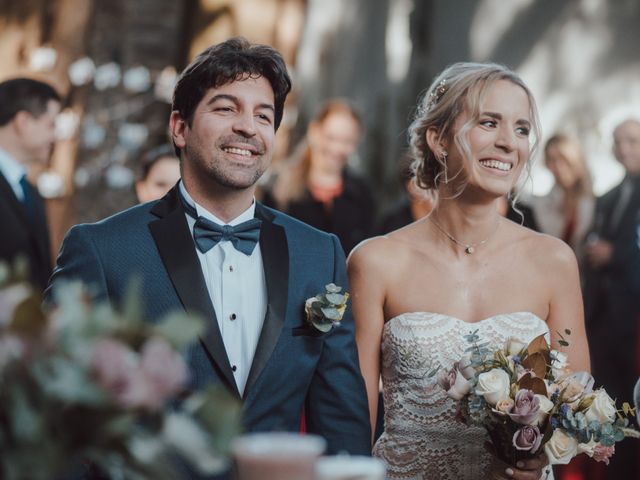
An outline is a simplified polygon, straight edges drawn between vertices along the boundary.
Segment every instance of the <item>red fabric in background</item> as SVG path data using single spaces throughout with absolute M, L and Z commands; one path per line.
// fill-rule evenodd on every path
M 306 432 L 306 428 L 305 411 L 303 407 L 301 414 L 300 421 L 300 433 L 304 433 Z
M 568 465 L 559 465 L 554 467 L 555 479 L 558 480 L 606 480 L 606 465 L 596 461 L 584 454 L 581 454 L 573 459 Z

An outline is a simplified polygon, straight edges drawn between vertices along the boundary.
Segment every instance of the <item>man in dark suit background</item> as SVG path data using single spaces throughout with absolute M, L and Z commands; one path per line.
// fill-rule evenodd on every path
M 280 54 L 268 46 L 252 45 L 242 39 L 232 39 L 203 51 L 182 73 L 175 88 L 170 127 L 173 142 L 181 162 L 182 179 L 163 199 L 138 206 L 94 224 L 74 226 L 65 238 L 52 279 L 53 288 L 62 279 L 80 278 L 91 286 L 96 296 L 118 304 L 133 276 L 142 280 L 142 297 L 148 318 L 152 321 L 178 308 L 197 313 L 207 319 L 208 331 L 188 353 L 193 389 L 218 382 L 243 401 L 245 426 L 248 431 L 298 431 L 304 409 L 307 432 L 320 434 L 327 440 L 329 453 L 369 454 L 371 441 L 365 388 L 359 369 L 351 314 L 348 308 L 341 325 L 324 334 L 305 322 L 304 307 L 306 299 L 320 292 L 330 282 L 347 288 L 344 254 L 337 239 L 254 201 L 255 184 L 271 162 L 276 131 L 282 118 L 284 100 L 292 85 Z
M 55 119 L 61 108 L 60 98 L 52 87 L 42 82 L 26 78 L 16 78 L 0 83 L 0 223 L 2 230 L 0 237 L 0 260 L 11 262 L 20 255 L 29 261 L 30 278 L 34 286 L 43 290 L 46 286 L 51 273 L 52 265 L 48 230 L 44 203 L 37 190 L 27 179 L 32 167 L 44 164 L 48 161 L 55 139 Z
M 638 374 L 635 355 L 638 338 L 638 318 L 640 314 L 640 294 L 637 269 L 640 262 L 637 235 L 638 216 L 640 211 L 640 120 L 630 119 L 619 124 L 614 131 L 614 155 L 625 169 L 625 177 L 620 184 L 597 200 L 593 231 L 587 237 L 584 293 L 586 325 L 590 344 L 593 372 L 596 383 L 605 386 L 609 394 L 619 402 L 630 401 Z M 616 446 L 616 453 L 607 472 L 607 478 L 637 478 L 638 472 L 637 462 L 638 446 L 628 441 Z

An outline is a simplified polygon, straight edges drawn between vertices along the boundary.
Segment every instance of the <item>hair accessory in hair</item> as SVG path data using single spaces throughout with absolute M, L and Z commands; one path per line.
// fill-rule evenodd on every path
M 429 95 L 429 99 L 427 105 L 427 110 L 431 110 L 439 101 L 447 90 L 446 79 L 442 79 L 435 88 L 431 91 Z

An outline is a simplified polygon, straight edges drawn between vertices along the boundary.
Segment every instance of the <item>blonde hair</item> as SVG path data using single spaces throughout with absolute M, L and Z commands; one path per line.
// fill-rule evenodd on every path
M 526 165 L 527 175 L 530 171 L 530 160 L 538 145 L 541 133 L 536 104 L 531 91 L 516 73 L 504 66 L 491 63 L 460 62 L 451 65 L 438 75 L 418 104 L 414 118 L 408 130 L 410 147 L 413 158 L 412 168 L 415 174 L 415 180 L 418 186 L 432 193 L 436 198 L 439 187 L 448 176 L 446 158 L 442 158 L 428 146 L 426 135 L 428 129 L 435 128 L 438 133 L 438 140 L 452 140 L 464 157 L 470 158 L 471 154 L 467 134 L 474 125 L 478 118 L 489 87 L 499 80 L 507 80 L 520 87 L 524 90 L 529 100 L 531 121 L 534 140 L 530 148 L 529 160 Z M 469 119 L 454 133 L 455 120 L 466 110 L 470 113 Z
M 548 149 L 555 145 L 566 145 L 573 149 L 573 154 L 572 158 L 576 162 L 570 162 L 572 169 L 579 175 L 575 185 L 571 190 L 571 194 L 576 197 L 587 196 L 593 196 L 592 178 L 585 159 L 584 154 L 580 145 L 576 138 L 563 133 L 556 133 L 549 138 L 545 144 L 544 151 L 546 157 Z
M 290 203 L 300 200 L 306 191 L 311 162 L 311 149 L 309 142 L 305 139 L 295 150 L 291 158 L 283 164 L 278 174 L 272 189 L 277 208 L 286 211 Z M 323 104 L 309 124 L 321 124 L 333 114 L 342 113 L 352 117 L 357 124 L 362 128 L 362 121 L 357 109 L 346 99 L 331 99 Z

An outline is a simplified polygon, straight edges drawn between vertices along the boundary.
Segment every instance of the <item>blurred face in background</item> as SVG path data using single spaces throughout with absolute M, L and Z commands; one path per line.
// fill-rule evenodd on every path
M 20 140 L 21 148 L 23 152 L 23 159 L 26 163 L 42 165 L 46 164 L 51 154 L 55 141 L 55 124 L 56 118 L 60 112 L 61 104 L 54 100 L 50 100 L 47 104 L 47 110 L 43 113 L 37 116 L 25 111 L 18 112 L 16 118 Z
M 311 151 L 311 159 L 312 167 L 327 172 L 335 173 L 342 172 L 350 156 L 356 151 L 361 135 L 361 127 L 358 121 L 347 112 L 338 111 L 330 113 L 324 120 L 312 122 L 309 127 L 308 138 Z
M 567 190 L 572 189 L 584 175 L 584 166 L 582 158 L 582 154 L 577 144 L 571 141 L 562 140 L 551 144 L 545 148 L 545 165 L 551 172 L 555 178 L 556 182 L 562 189 Z
M 613 132 L 614 140 L 613 151 L 616 158 L 624 167 L 627 172 L 632 175 L 636 175 L 640 174 L 640 122 L 633 120 L 628 120 L 619 125 Z
M 179 160 L 175 157 L 166 156 L 159 159 L 152 165 L 146 177 L 136 183 L 136 194 L 140 203 L 156 200 L 162 197 L 176 184 L 180 177 L 180 169 Z

